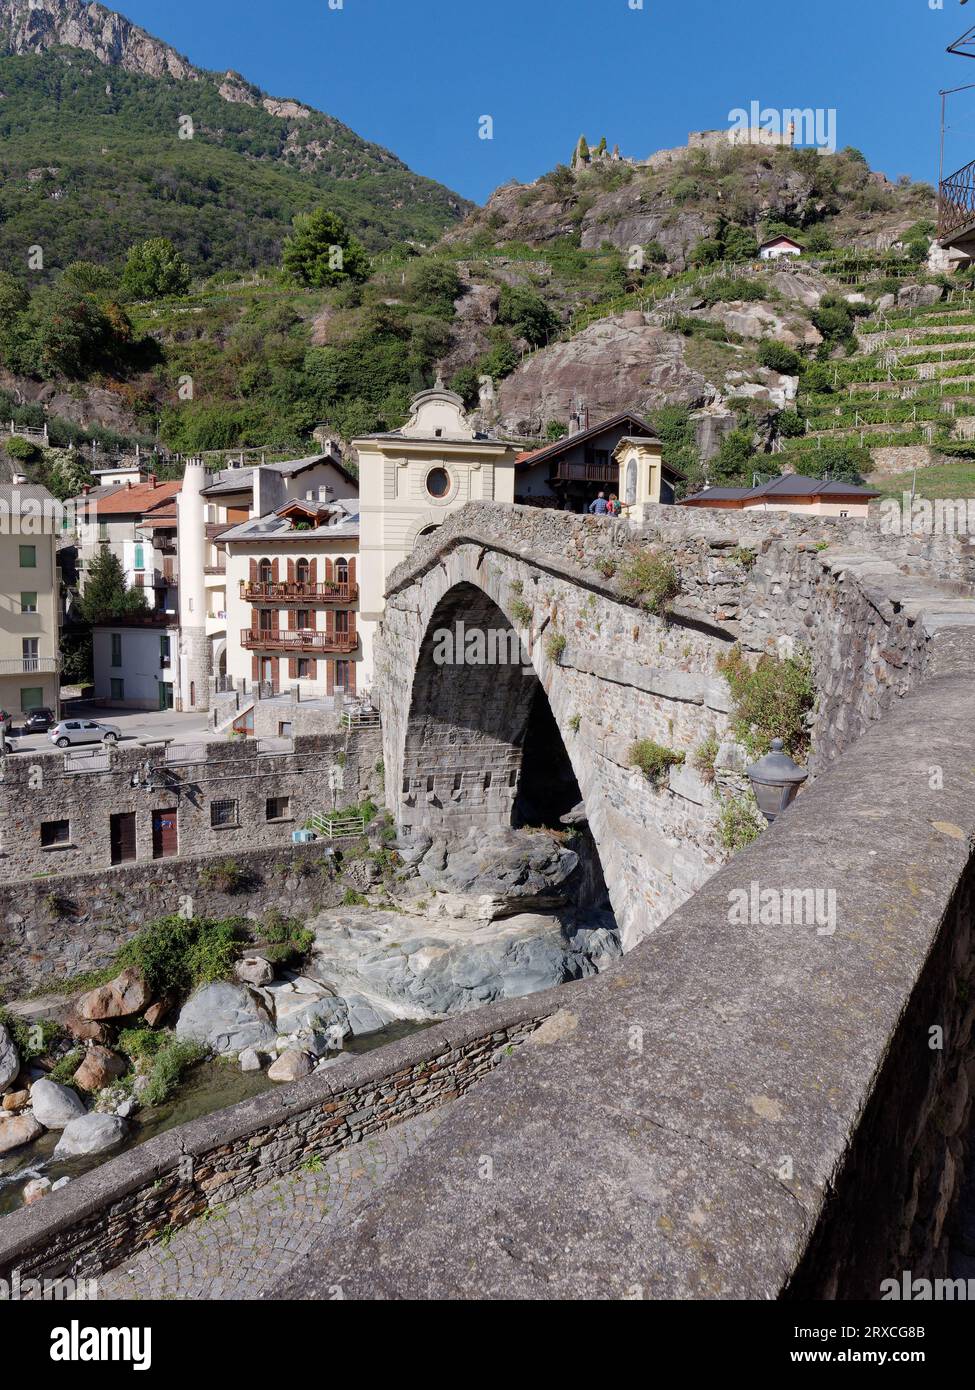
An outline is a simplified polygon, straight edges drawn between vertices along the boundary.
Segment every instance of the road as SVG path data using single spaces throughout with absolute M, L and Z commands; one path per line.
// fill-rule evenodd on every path
M 150 711 L 112 708 L 85 701 L 69 701 L 62 706 L 62 718 L 86 718 L 113 725 L 121 729 L 121 743 L 152 739 L 170 739 L 180 742 L 196 742 L 210 733 L 209 717 L 207 713 L 179 713 L 172 711 Z M 16 736 L 8 740 L 8 749 L 14 754 L 30 751 L 51 751 L 54 746 L 46 732 L 24 736 Z

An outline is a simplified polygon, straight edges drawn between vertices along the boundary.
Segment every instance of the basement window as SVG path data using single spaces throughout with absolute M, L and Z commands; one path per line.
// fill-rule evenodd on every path
M 42 822 L 40 830 L 42 848 L 53 848 L 64 847 L 70 844 L 70 821 L 66 819 Z
M 239 826 L 238 805 L 237 799 L 222 799 L 210 801 L 211 828 L 224 828 L 235 827 Z

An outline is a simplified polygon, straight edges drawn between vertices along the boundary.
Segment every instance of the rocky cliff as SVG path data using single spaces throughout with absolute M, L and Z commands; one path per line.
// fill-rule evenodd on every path
M 168 45 L 153 37 L 121 15 L 96 3 L 85 3 L 81 0 L 0 0 L 0 48 L 9 53 L 20 55 L 41 53 L 58 46 L 73 47 L 89 53 L 103 64 L 152 77 L 169 77 L 179 79 L 198 79 L 201 74 L 188 60 Z

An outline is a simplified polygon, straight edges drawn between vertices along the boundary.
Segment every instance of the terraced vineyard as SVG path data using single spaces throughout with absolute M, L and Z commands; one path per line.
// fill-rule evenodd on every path
M 859 321 L 857 338 L 859 353 L 834 365 L 833 390 L 801 393 L 798 404 L 806 425 L 806 435 L 792 444 L 801 451 L 821 449 L 825 441 L 854 441 L 874 451 L 928 446 L 935 460 L 939 454 L 949 461 L 918 468 L 917 491 L 926 497 L 975 495 L 975 294 L 969 289 L 950 290 L 942 301 Z M 883 468 L 872 480 L 886 493 L 911 488 L 916 461 L 904 456 L 905 470 L 891 474 L 897 455 L 883 459 Z

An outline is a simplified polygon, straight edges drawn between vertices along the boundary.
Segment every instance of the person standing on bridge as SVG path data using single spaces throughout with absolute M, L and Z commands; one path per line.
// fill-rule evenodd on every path
M 597 515 L 606 515 L 608 510 L 604 492 L 599 492 L 596 499 L 590 505 L 588 509 L 590 514 Z

